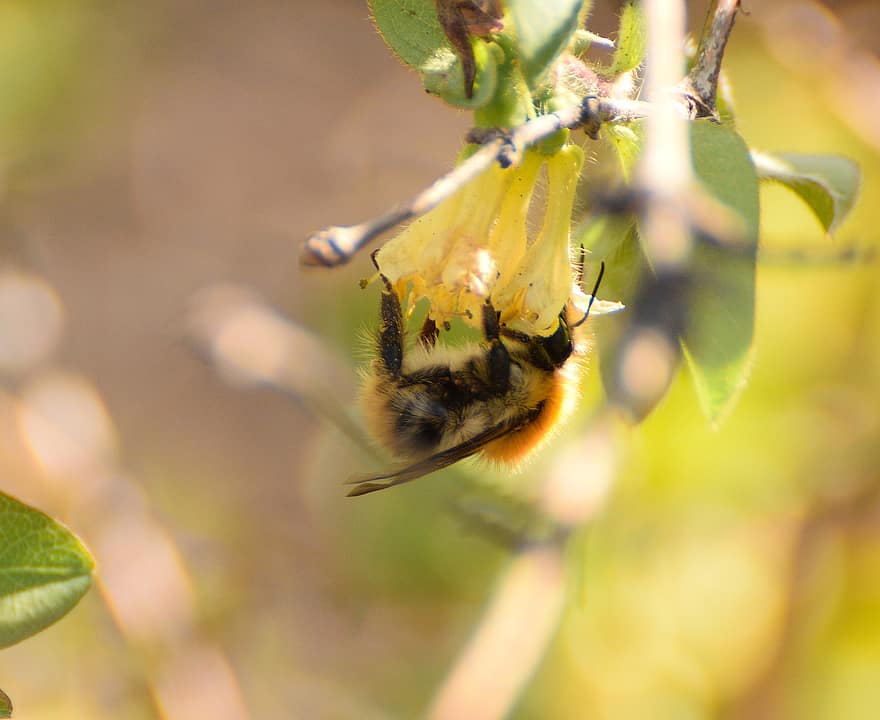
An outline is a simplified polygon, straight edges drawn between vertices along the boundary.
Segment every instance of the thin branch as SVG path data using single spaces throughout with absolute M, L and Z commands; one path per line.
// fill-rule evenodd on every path
M 507 133 L 493 132 L 493 137 L 471 156 L 406 203 L 372 220 L 352 226 L 332 226 L 307 238 L 301 250 L 300 263 L 306 266 L 334 267 L 345 264 L 362 248 L 381 234 L 402 223 L 423 215 L 456 193 L 496 162 L 505 167 L 512 165 L 523 151 L 543 141 L 562 129 L 582 127 L 593 137 L 603 123 L 629 122 L 646 116 L 651 108 L 648 104 L 640 101 L 617 100 L 587 96 L 580 105 L 539 117 Z
M 503 168 L 512 165 L 524 150 L 548 138 L 560 130 L 583 127 L 590 137 L 596 138 L 601 125 L 607 123 L 625 123 L 652 115 L 652 106 L 664 92 L 668 99 L 666 115 L 681 115 L 683 100 L 688 106 L 686 114 L 691 118 L 715 115 L 716 90 L 723 54 L 740 0 L 713 0 L 702 35 L 694 68 L 684 80 L 680 80 L 683 69 L 679 48 L 683 47 L 683 11 L 670 14 L 665 3 L 659 3 L 649 24 L 655 37 L 669 37 L 663 35 L 669 28 L 681 42 L 673 48 L 672 41 L 666 45 L 675 52 L 676 71 L 658 69 L 655 58 L 649 57 L 650 74 L 658 78 L 654 94 L 649 102 L 587 96 L 579 105 L 540 117 L 507 133 L 492 131 L 480 150 L 407 202 L 371 220 L 351 226 L 332 226 L 316 233 L 305 240 L 300 253 L 300 263 L 305 266 L 336 267 L 347 263 L 361 249 L 381 234 L 404 222 L 420 217 L 453 195 L 497 161 Z M 681 143 L 662 145 L 658 151 L 667 156 L 675 156 Z M 656 3 L 645 2 L 647 12 Z M 670 92 L 664 89 L 675 88 L 677 83 L 678 91 Z M 659 168 L 661 162 L 652 163 Z
M 690 158 L 687 120 L 681 116 L 679 102 L 669 90 L 682 76 L 685 67 L 684 44 L 686 13 L 683 0 L 643 0 L 648 32 L 645 92 L 654 109 L 647 121 L 645 141 L 636 176 L 636 190 L 641 195 L 640 230 L 641 244 L 654 272 L 643 282 L 631 312 L 629 325 L 621 341 L 609 400 L 635 419 L 643 417 L 662 397 L 670 383 L 679 360 L 678 334 L 682 326 L 683 309 L 678 298 L 694 242 L 684 200 L 694 184 Z
M 542 657 L 557 627 L 564 608 L 565 590 L 565 571 L 562 549 L 558 544 L 552 543 L 524 551 L 515 558 L 498 588 L 473 637 L 442 686 L 428 714 L 430 720 L 458 720 L 462 718 L 478 718 L 482 720 L 499 720 L 507 715 L 527 680 Z
M 737 11 L 740 5 L 740 0 L 712 0 L 701 37 L 695 62 L 685 82 L 687 93 L 697 101 L 697 117 L 716 116 L 716 96 L 722 58 L 733 26 Z
M 317 417 L 325 417 L 361 449 L 372 454 L 373 446 L 362 429 L 353 419 L 348 406 L 349 400 L 355 393 L 356 378 L 348 363 L 306 328 L 289 319 L 246 288 L 234 286 L 217 286 L 203 289 L 193 300 L 186 318 L 185 335 L 199 354 L 214 367 L 221 377 L 234 384 L 264 386 L 288 395 Z
M 637 419 L 654 407 L 669 386 L 680 357 L 679 335 L 685 323 L 685 308 L 681 301 L 681 288 L 690 284 L 692 251 L 697 240 L 751 254 L 755 247 L 743 243 L 742 223 L 728 211 L 719 212 L 719 203 L 704 193 L 695 181 L 690 158 L 688 124 L 681 119 L 680 97 L 670 92 L 685 69 L 684 47 L 686 15 L 684 0 L 643 0 L 648 30 L 647 72 L 645 93 L 654 108 L 647 120 L 646 136 L 637 176 L 635 192 L 642 198 L 640 213 L 641 244 L 654 272 L 645 281 L 636 302 L 632 303 L 631 321 L 620 344 L 611 400 Z M 716 0 L 710 6 L 694 72 L 676 85 L 688 102 L 690 119 L 714 114 L 715 90 L 726 40 L 739 2 Z
M 682 118 L 676 98 L 667 90 L 681 79 L 685 64 L 683 51 L 686 26 L 686 13 L 683 1 L 647 0 L 643 3 L 647 18 L 648 45 L 645 93 L 655 109 L 647 121 L 646 136 L 638 170 L 637 185 L 645 197 L 642 216 L 643 241 L 649 260 L 658 265 L 680 264 L 688 257 L 689 232 L 680 201 L 693 183 L 687 122 Z

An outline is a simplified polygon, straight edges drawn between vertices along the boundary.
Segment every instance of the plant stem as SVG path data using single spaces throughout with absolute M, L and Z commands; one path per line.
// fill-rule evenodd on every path
M 441 177 L 409 201 L 371 220 L 353 226 L 332 226 L 307 238 L 301 250 L 300 263 L 306 266 L 334 267 L 345 264 L 362 248 L 381 234 L 401 223 L 423 215 L 457 192 L 496 162 L 505 167 L 511 166 L 522 152 L 565 128 L 585 127 L 589 133 L 595 134 L 602 123 L 627 122 L 646 116 L 651 108 L 648 104 L 640 101 L 618 100 L 589 96 L 579 105 L 539 117 L 506 133 L 498 132 L 469 158 Z
M 697 117 L 716 116 L 716 102 L 717 88 L 723 54 L 734 23 L 735 17 L 741 0 L 712 0 L 703 29 L 695 62 L 685 82 L 690 94 L 697 102 Z

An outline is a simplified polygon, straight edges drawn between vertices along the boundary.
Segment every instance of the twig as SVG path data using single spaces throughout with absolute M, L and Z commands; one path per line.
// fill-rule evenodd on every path
M 675 157 L 682 148 L 682 142 L 666 143 L 660 127 L 671 131 L 670 117 L 682 115 L 682 100 L 688 105 L 686 114 L 691 118 L 715 115 L 716 90 L 723 54 L 740 0 L 712 0 L 694 66 L 690 74 L 681 81 L 684 11 L 667 12 L 666 3 L 645 3 L 652 35 L 659 38 L 670 50 L 670 65 L 662 69 L 657 63 L 657 47 L 649 48 L 649 82 L 654 91 L 650 102 L 587 96 L 579 105 L 540 117 L 507 133 L 496 132 L 471 156 L 409 201 L 367 222 L 349 226 L 331 226 L 308 237 L 301 248 L 300 263 L 305 266 L 336 267 L 347 263 L 362 248 L 381 234 L 404 222 L 420 217 L 457 192 L 496 162 L 505 167 L 512 165 L 524 150 L 548 138 L 560 130 L 581 127 L 595 139 L 601 124 L 627 122 L 653 115 L 652 108 L 661 96 L 666 95 L 665 110 L 654 135 L 663 139 L 655 150 L 666 157 Z M 665 40 L 670 30 L 680 42 L 676 45 Z M 659 158 L 648 165 L 664 168 Z M 678 91 L 668 91 L 677 85 Z
M 332 226 L 309 237 L 301 248 L 300 261 L 302 265 L 332 267 L 345 264 L 362 248 L 376 237 L 399 224 L 423 215 L 457 192 L 496 162 L 508 168 L 524 150 L 537 144 L 563 129 L 582 127 L 593 137 L 603 123 L 627 122 L 644 117 L 650 112 L 650 105 L 640 101 L 618 100 L 588 96 L 579 105 L 537 118 L 507 133 L 493 132 L 494 137 L 467 159 L 406 203 L 372 220 L 352 226 Z
M 683 51 L 686 15 L 684 3 L 665 0 L 647 0 L 643 3 L 647 18 L 648 34 L 645 92 L 655 110 L 647 120 L 646 135 L 638 172 L 637 185 L 644 194 L 643 217 L 644 233 L 651 261 L 663 263 L 674 262 L 681 256 L 682 248 L 669 245 L 684 243 L 688 230 L 680 207 L 669 208 L 668 200 L 679 200 L 692 183 L 692 174 L 687 123 L 682 119 L 676 100 L 667 90 L 682 78 L 685 60 Z
M 722 57 L 733 26 L 737 11 L 740 5 L 740 0 L 712 0 L 700 40 L 696 60 L 684 84 L 685 90 L 697 102 L 696 117 L 713 117 L 717 116 L 716 103 L 717 88 Z
M 216 286 L 202 290 L 193 300 L 186 318 L 185 336 L 204 359 L 212 365 L 225 380 L 235 384 L 265 386 L 285 394 L 294 399 L 317 417 L 325 417 L 362 450 L 373 453 L 373 446 L 361 428 L 353 419 L 342 399 L 354 396 L 356 382 L 353 372 L 347 363 L 308 330 L 285 316 L 246 288 L 234 286 Z
M 754 253 L 754 247 L 742 243 L 741 223 L 729 211 L 718 213 L 719 204 L 705 194 L 695 182 L 690 159 L 688 125 L 681 119 L 680 99 L 668 91 L 684 71 L 685 3 L 665 0 L 644 0 L 648 31 L 646 94 L 654 108 L 647 120 L 646 138 L 636 180 L 636 192 L 642 197 L 640 220 L 642 246 L 654 272 L 644 282 L 637 301 L 631 304 L 630 324 L 620 345 L 611 400 L 635 418 L 639 418 L 656 405 L 670 383 L 680 356 L 679 334 L 684 327 L 686 307 L 681 301 L 681 290 L 691 283 L 690 261 L 696 238 L 736 252 Z M 714 114 L 716 89 L 724 49 L 739 2 L 714 0 L 710 7 L 694 71 L 677 85 L 688 101 L 690 119 Z
M 565 591 L 565 576 L 562 548 L 554 543 L 529 549 L 516 557 L 493 597 L 478 629 L 441 688 L 428 715 L 431 720 L 458 720 L 462 718 L 485 720 L 499 720 L 507 715 L 520 691 L 540 660 L 557 626 L 564 607 Z
M 496 591 L 469 643 L 438 692 L 428 717 L 432 720 L 449 720 L 462 718 L 497 719 L 507 715 L 554 637 L 564 606 L 566 582 L 564 563 L 565 542 L 573 530 L 587 524 L 602 508 L 611 491 L 619 459 L 619 449 L 612 436 L 616 420 L 613 413 L 604 410 L 597 415 L 583 438 L 557 454 L 540 486 L 540 508 L 556 529 L 544 542 L 522 546 Z
M 636 178 L 636 189 L 642 197 L 640 217 L 641 243 L 655 273 L 645 279 L 632 309 L 629 325 L 620 343 L 610 401 L 635 419 L 643 417 L 662 396 L 672 379 L 679 357 L 678 333 L 682 326 L 683 308 L 678 298 L 693 245 L 691 230 L 684 199 L 693 185 L 687 121 L 681 117 L 680 106 L 669 90 L 683 76 L 685 60 L 683 51 L 686 20 L 684 0 L 645 0 L 643 4 L 648 27 L 648 49 L 646 61 L 646 95 L 655 108 L 647 120 L 646 136 Z

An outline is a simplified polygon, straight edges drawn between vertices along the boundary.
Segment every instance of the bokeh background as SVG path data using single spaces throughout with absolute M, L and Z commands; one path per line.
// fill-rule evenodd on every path
M 350 368 L 363 361 L 362 329 L 374 320 L 377 293 L 356 284 L 370 269 L 366 255 L 342 270 L 304 272 L 297 267 L 297 243 L 317 227 L 363 220 L 412 193 L 451 166 L 469 118 L 432 100 L 385 49 L 359 0 L 123 3 L 100 0 L 3 0 L 0 17 L 0 488 L 60 518 L 82 536 L 98 558 L 100 583 L 68 617 L 45 632 L 0 653 L 0 686 L 13 697 L 20 719 L 405 718 L 420 716 L 460 652 L 511 555 L 455 510 L 467 485 L 456 469 L 391 492 L 346 500 L 342 480 L 376 464 L 311 407 L 280 393 L 231 382 L 199 353 L 186 331 L 194 303 L 217 285 L 246 288 L 316 334 L 301 363 L 318 371 L 334 357 Z M 561 628 L 512 715 L 516 718 L 873 718 L 880 706 L 880 306 L 874 250 L 880 237 L 880 6 L 863 2 L 746 2 L 727 51 L 741 133 L 759 150 L 845 154 L 862 164 L 862 200 L 833 239 L 827 238 L 806 207 L 780 187 L 763 188 L 755 364 L 752 380 L 720 430 L 708 428 L 684 374 L 655 413 L 622 439 L 625 462 L 607 506 L 569 547 L 570 588 Z M 591 30 L 612 34 L 617 4 L 598 2 Z M 701 27 L 704 3 L 691 3 L 692 29 Z M 597 373 L 591 373 L 585 397 L 598 398 Z

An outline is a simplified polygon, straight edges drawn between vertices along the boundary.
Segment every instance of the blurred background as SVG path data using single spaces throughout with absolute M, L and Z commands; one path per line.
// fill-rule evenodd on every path
M 315 334 L 294 347 L 306 369 L 328 373 L 344 404 L 377 309 L 376 288 L 361 291 L 356 282 L 371 271 L 366 254 L 341 270 L 304 272 L 297 267 L 298 242 L 319 227 L 362 221 L 408 196 L 451 166 L 470 119 L 423 94 L 417 77 L 397 64 L 369 23 L 365 3 L 356 0 L 120 3 L 103 0 L 2 0 L 0 21 L 0 488 L 66 522 L 97 556 L 100 584 L 58 625 L 0 654 L 0 686 L 13 697 L 20 719 L 405 718 L 421 715 L 480 617 L 511 552 L 476 530 L 457 513 L 467 467 L 359 500 L 345 499 L 344 478 L 377 465 L 311 406 L 215 369 L 186 334 L 196 306 L 223 320 L 229 299 L 261 297 Z M 685 374 L 646 422 L 623 437 L 625 462 L 608 504 L 568 548 L 569 596 L 559 633 L 512 715 L 516 718 L 870 718 L 880 706 L 880 302 L 873 251 L 880 237 L 880 5 L 863 2 L 746 2 L 729 45 L 726 66 L 736 97 L 740 132 L 758 150 L 845 154 L 862 164 L 862 200 L 833 239 L 826 238 L 808 209 L 781 187 L 764 186 L 754 374 L 736 409 L 717 432 L 708 428 Z M 591 30 L 613 34 L 617 3 L 597 1 Z M 254 331 L 251 362 L 271 364 Z M 691 28 L 700 29 L 706 4 L 691 3 Z M 598 373 L 590 374 L 584 396 L 598 398 Z

